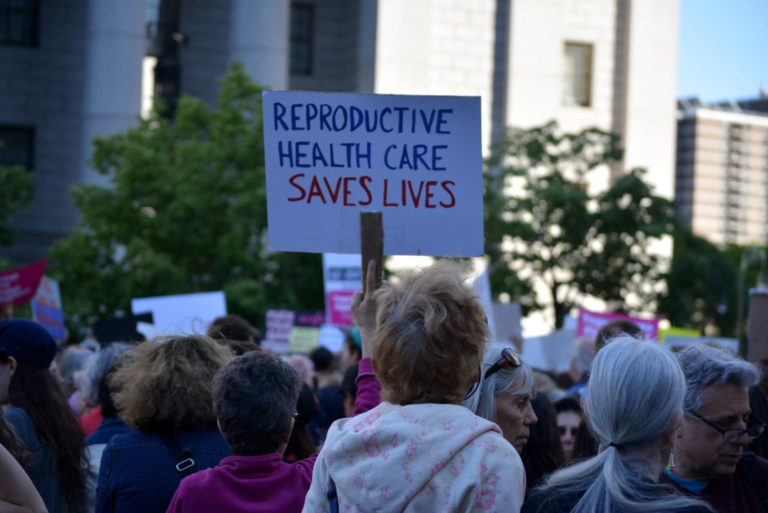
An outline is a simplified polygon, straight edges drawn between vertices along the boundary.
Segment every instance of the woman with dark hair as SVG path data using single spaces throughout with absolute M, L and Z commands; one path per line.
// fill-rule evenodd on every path
M 574 451 L 577 433 L 583 418 L 580 403 L 576 397 L 571 396 L 567 396 L 557 401 L 553 404 L 556 414 L 556 422 L 566 464 L 574 458 Z M 589 456 L 595 455 L 591 453 Z
M 558 431 L 557 419 L 555 415 L 555 410 L 547 397 L 540 393 L 531 399 L 531 405 L 538 421 L 530 427 L 530 438 L 524 447 L 521 456 L 527 476 L 526 492 L 538 486 L 544 478 L 562 466 L 565 461 Z
M 297 400 L 296 409 L 297 414 L 295 418 L 289 441 L 285 450 L 283 459 L 287 462 L 295 462 L 307 458 L 316 453 L 318 449 L 315 445 L 308 429 L 308 424 L 317 413 L 318 407 L 315 396 L 311 388 L 305 383 L 303 383 Z
M 12 405 L 3 414 L 6 421 L 13 429 L 24 448 L 32 454 L 32 464 L 28 469 L 28 473 L 50 513 L 83 511 L 84 506 L 87 462 L 84 453 L 84 436 L 68 403 L 62 384 L 49 369 L 57 350 L 56 342 L 41 325 L 25 319 L 13 319 L 0 323 L 0 403 Z
M 217 370 L 233 358 L 229 349 L 206 337 L 196 335 L 142 343 L 123 360 L 108 383 L 115 389 L 113 398 L 118 411 L 125 423 L 138 432 L 111 436 L 104 450 L 98 479 L 96 512 L 120 512 L 163 513 L 166 509 L 183 476 L 216 465 L 229 454 L 229 447 L 218 431 L 213 410 L 212 381 Z

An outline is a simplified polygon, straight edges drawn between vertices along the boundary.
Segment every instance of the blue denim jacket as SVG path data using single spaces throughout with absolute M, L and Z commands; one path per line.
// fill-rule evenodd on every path
M 183 476 L 175 468 L 176 463 L 159 435 L 139 433 L 114 435 L 108 443 L 102 456 L 97 488 L 96 513 L 130 513 L 134 512 L 149 513 L 164 513 L 168 506 Z M 174 433 L 182 448 L 191 449 L 196 471 L 218 465 L 221 459 L 230 455 L 230 448 L 216 428 L 212 427 L 178 432 Z
M 120 434 L 131 433 L 135 432 L 131 428 L 127 427 L 120 417 L 115 416 L 113 417 L 107 417 L 103 419 L 95 431 L 89 436 L 85 438 L 86 445 L 105 444 L 114 436 Z

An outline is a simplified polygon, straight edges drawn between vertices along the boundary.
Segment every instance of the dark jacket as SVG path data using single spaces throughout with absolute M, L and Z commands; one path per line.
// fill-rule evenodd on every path
M 96 513 L 128 513 L 132 512 L 151 513 L 164 513 L 168 506 L 178 485 L 184 476 L 175 469 L 176 464 L 167 447 L 160 436 L 156 434 L 131 433 L 113 436 L 107 444 L 102 457 L 97 488 Z M 216 466 L 224 458 L 230 455 L 229 446 L 215 427 L 178 432 L 174 433 L 182 449 L 190 449 L 195 463 L 194 471 Z
M 573 508 L 582 496 L 584 492 L 568 492 L 555 488 L 551 488 L 544 490 L 535 490 L 526 501 L 521 509 L 521 513 L 570 513 Z M 662 496 L 666 494 L 674 493 L 670 487 L 660 486 L 652 481 L 648 478 L 644 478 L 640 480 L 646 488 L 642 492 L 658 496 Z M 693 507 L 685 509 L 685 513 L 712 513 L 705 507 L 693 506 Z M 665 513 L 666 510 L 655 509 L 652 513 Z M 615 513 L 623 513 L 617 509 Z M 679 509 L 676 513 L 682 513 Z
M 710 481 L 699 496 L 680 485 L 664 473 L 662 477 L 663 481 L 672 485 L 682 493 L 702 499 L 709 503 L 717 513 L 763 513 L 768 511 L 768 507 L 763 506 L 759 495 L 755 488 L 766 489 L 766 479 L 768 479 L 768 460 L 758 457 L 755 465 L 759 465 L 756 474 L 762 469 L 762 475 L 755 475 L 755 486 L 750 485 L 749 480 L 746 474 L 749 470 L 742 459 L 733 474 Z M 753 454 L 745 452 L 745 458 L 749 457 L 756 458 Z
M 56 461 L 44 440 L 40 440 L 36 432 L 34 424 L 28 414 L 21 408 L 16 407 L 8 410 L 3 414 L 4 419 L 12 428 L 25 449 L 32 453 L 33 463 L 31 468 L 26 469 L 29 476 L 43 500 L 49 513 L 67 513 L 69 509 L 61 489 L 56 468 Z

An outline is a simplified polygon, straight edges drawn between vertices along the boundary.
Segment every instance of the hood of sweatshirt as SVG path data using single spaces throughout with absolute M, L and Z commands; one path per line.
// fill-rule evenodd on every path
M 524 494 L 525 478 L 518 452 L 502 437 L 498 426 L 474 414 L 464 406 L 443 404 L 418 404 L 402 406 L 384 402 L 372 410 L 356 417 L 339 420 L 330 428 L 322 454 L 329 474 L 336 484 L 340 505 L 348 505 L 359 511 L 399 512 L 405 510 L 417 498 L 411 509 L 417 504 L 435 506 L 441 511 L 450 511 L 463 502 L 473 502 L 469 509 L 494 511 L 502 504 L 510 505 L 509 495 Z M 516 496 L 511 502 L 519 504 Z

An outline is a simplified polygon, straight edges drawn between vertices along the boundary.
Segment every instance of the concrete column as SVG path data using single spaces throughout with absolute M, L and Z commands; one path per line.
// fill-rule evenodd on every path
M 82 153 L 81 180 L 88 183 L 107 183 L 107 179 L 97 173 L 86 164 L 92 153 L 92 138 L 122 131 L 137 124 L 141 106 L 142 66 L 145 44 L 145 2 L 133 0 L 90 0 L 88 4 L 87 23 L 85 81 L 83 104 Z
M 290 0 L 232 0 L 231 14 L 232 18 L 230 36 L 230 60 L 240 60 L 249 76 L 258 83 L 274 89 L 283 90 L 288 88 L 289 70 L 290 46 Z
M 768 357 L 768 290 L 764 289 L 751 289 L 749 292 L 750 301 L 749 306 L 748 329 L 747 360 L 751 362 L 756 362 L 763 358 Z

